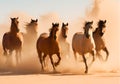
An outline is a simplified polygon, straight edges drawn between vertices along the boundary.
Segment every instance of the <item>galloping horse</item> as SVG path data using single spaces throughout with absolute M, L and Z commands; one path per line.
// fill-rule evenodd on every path
M 99 20 L 98 25 L 98 26 L 94 32 L 93 33 L 93 37 L 95 42 L 96 48 L 96 54 L 99 56 L 101 56 L 100 52 L 101 50 L 105 51 L 107 56 L 106 57 L 106 61 L 108 58 L 109 53 L 107 48 L 107 46 L 106 48 L 105 43 L 103 39 L 103 36 L 105 32 L 104 29 L 105 31 L 106 25 L 105 27 L 106 19 L 105 21 L 101 20 Z M 102 59 L 103 59 L 103 58 L 102 57 Z
M 23 41 L 23 37 L 21 33 L 19 31 L 18 25 L 19 21 L 18 23 L 18 17 L 16 18 L 11 18 L 11 24 L 10 31 L 5 33 L 3 36 L 2 42 L 4 53 L 4 55 L 9 55 L 7 54 L 12 55 L 13 50 L 17 51 L 16 52 L 16 59 L 18 64 L 19 59 L 18 61 L 19 56 L 21 56 L 22 45 Z
M 31 22 L 26 24 L 26 33 L 24 35 L 24 47 L 25 51 L 31 51 L 31 48 L 33 51 L 33 47 L 34 49 L 36 44 L 37 38 L 37 33 L 38 23 L 38 19 L 35 20 L 31 19 Z
M 88 53 L 92 54 L 93 56 L 93 62 L 94 60 L 95 50 L 95 46 L 92 34 L 93 34 L 93 30 L 92 27 L 93 21 L 91 22 L 86 22 L 85 24 L 84 31 L 84 35 L 82 32 L 78 32 L 74 34 L 72 41 L 72 48 L 74 53 L 75 59 L 76 57 L 76 53 L 79 53 L 77 54 L 82 55 L 86 68 L 85 73 L 89 72 L 88 71 L 87 61 L 85 57 L 85 54 Z
M 65 23 L 62 23 L 62 27 L 60 33 L 58 37 L 58 41 L 60 45 L 61 56 L 65 56 L 68 55 L 70 50 L 69 51 L 70 47 L 70 46 L 68 42 L 67 41 L 68 26 L 68 23 L 64 24 Z
M 59 65 L 61 59 L 60 54 L 58 43 L 56 40 L 57 36 L 56 38 L 56 33 L 59 29 L 58 30 L 59 24 L 58 23 L 54 23 L 56 24 L 52 23 L 52 27 L 50 31 L 50 34 L 49 35 L 46 33 L 41 34 L 37 41 L 37 44 L 36 45 L 39 58 L 40 64 L 41 62 L 42 70 L 44 70 L 43 63 L 45 60 L 45 58 L 48 54 L 49 56 L 49 57 L 51 61 L 51 63 L 53 67 L 54 71 L 56 71 L 55 66 Z M 55 64 L 53 61 L 53 57 L 52 59 L 53 54 L 56 54 L 58 57 L 59 58 L 57 62 Z M 43 54 L 44 52 L 44 56 Z

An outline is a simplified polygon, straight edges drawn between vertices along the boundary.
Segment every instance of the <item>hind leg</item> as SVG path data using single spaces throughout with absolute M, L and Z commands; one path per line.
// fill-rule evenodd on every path
M 4 56 L 5 56 L 9 55 L 7 54 L 7 50 L 4 50 L 4 54 L 3 52 Z
M 106 47 L 102 50 L 106 52 L 106 59 L 105 60 L 107 61 L 109 54 L 109 52 L 107 48 Z
M 9 50 L 9 54 L 11 57 L 12 53 L 13 50 Z
M 44 67 L 45 65 L 45 59 L 47 55 L 45 54 L 44 54 L 43 59 Z
M 18 53 L 19 55 L 19 51 L 17 49 L 16 51 L 16 61 L 17 65 L 19 62 L 18 63 L 19 59 L 18 56 L 19 56 Z
M 84 55 L 82 56 L 85 64 L 86 69 L 85 72 L 86 74 L 88 72 L 88 68 L 86 59 Z

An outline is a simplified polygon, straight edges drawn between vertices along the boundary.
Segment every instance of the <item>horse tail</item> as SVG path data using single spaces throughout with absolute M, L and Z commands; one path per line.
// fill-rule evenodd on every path
M 5 39 L 7 35 L 6 33 L 3 35 L 2 44 L 4 52 L 3 54 L 6 56 L 7 54 L 6 44 Z

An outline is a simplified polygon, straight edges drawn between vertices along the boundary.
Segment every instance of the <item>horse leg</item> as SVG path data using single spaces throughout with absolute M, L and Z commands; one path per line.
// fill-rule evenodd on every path
M 19 62 L 18 63 L 19 60 L 19 50 L 16 50 L 16 59 L 17 65 Z
M 22 49 L 20 49 L 19 52 L 19 57 L 21 63 L 22 60 L 21 53 Z
M 47 55 L 45 54 L 44 54 L 43 59 L 44 67 L 45 65 L 45 59 Z
M 3 45 L 4 54 L 3 52 L 4 56 L 7 56 L 7 51 L 5 47 Z
M 12 53 L 13 50 L 9 50 L 9 54 L 11 57 Z
M 105 61 L 107 61 L 109 54 L 109 52 L 107 48 L 106 47 L 102 49 L 104 50 L 102 51 L 105 51 L 107 56 L 106 57 Z
M 84 55 L 82 55 L 85 65 L 86 68 L 85 73 L 87 73 L 88 72 L 88 68 L 86 59 Z
M 58 66 L 61 60 L 60 53 L 59 52 L 57 53 L 58 59 L 58 60 L 55 64 L 55 66 Z
M 51 61 L 52 67 L 53 65 L 53 70 L 56 71 L 55 67 L 53 62 L 52 55 L 49 55 Z
M 95 60 L 95 53 L 93 49 L 90 53 L 92 54 L 93 58 L 92 62 L 96 61 Z
M 42 52 L 40 51 L 38 51 L 39 60 L 41 64 L 42 70 L 43 72 L 44 70 L 42 57 Z
M 77 58 L 76 51 L 73 49 L 74 56 L 76 61 L 77 61 Z

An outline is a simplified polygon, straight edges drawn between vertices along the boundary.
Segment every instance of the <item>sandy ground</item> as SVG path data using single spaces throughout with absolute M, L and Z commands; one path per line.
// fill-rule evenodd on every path
M 67 74 L 60 74 L 56 73 L 58 74 L 33 74 L 21 75 L 23 74 L 19 75 L 18 74 L 10 75 L 0 75 L 0 83 L 3 84 L 28 84 L 26 83 L 31 84 L 120 84 L 120 72 L 119 74 L 117 73 L 107 73 L 93 74 L 83 75 Z

